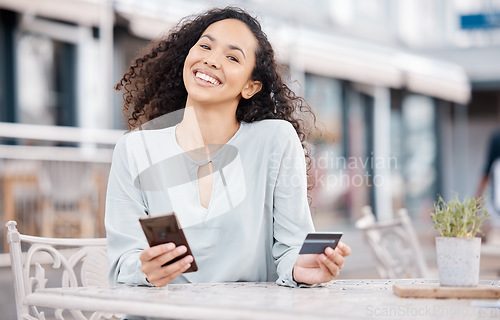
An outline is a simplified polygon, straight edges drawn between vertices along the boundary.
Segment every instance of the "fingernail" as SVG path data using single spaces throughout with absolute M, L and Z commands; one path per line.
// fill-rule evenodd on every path
M 325 251 L 325 253 L 329 255 L 333 253 L 333 249 L 331 247 L 327 247 Z
M 187 248 L 185 246 L 181 246 L 177 248 L 177 252 L 179 253 L 183 253 L 187 251 Z
M 171 243 L 167 243 L 166 245 L 165 243 L 165 248 L 168 250 L 173 250 L 175 248 L 175 244 Z
M 184 261 L 188 263 L 191 263 L 193 259 L 192 256 L 188 256 L 184 258 Z

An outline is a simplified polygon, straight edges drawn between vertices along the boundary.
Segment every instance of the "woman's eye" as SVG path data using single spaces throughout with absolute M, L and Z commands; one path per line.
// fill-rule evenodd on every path
M 239 61 L 236 57 L 232 56 L 228 56 L 228 59 L 232 61 L 239 62 Z
M 200 47 L 206 50 L 210 50 L 210 47 L 206 45 L 202 45 L 204 44 L 200 45 Z

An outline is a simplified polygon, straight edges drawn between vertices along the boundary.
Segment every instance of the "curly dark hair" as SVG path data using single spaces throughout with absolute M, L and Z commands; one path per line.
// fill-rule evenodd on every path
M 253 80 L 259 81 L 263 84 L 261 90 L 249 99 L 242 98 L 239 102 L 236 112 L 237 121 L 252 122 L 267 119 L 282 119 L 291 123 L 297 132 L 305 153 L 308 179 L 308 189 L 312 188 L 310 148 L 305 144 L 311 131 L 306 128 L 311 124 L 315 126 L 316 118 L 310 107 L 304 99 L 296 95 L 287 85 L 284 80 L 285 68 L 277 64 L 273 48 L 262 30 L 260 23 L 252 16 L 240 8 L 228 7 L 210 10 L 200 15 L 184 19 L 163 38 L 152 42 L 143 53 L 136 59 L 120 81 L 115 87 L 116 90 L 124 89 L 124 113 L 128 115 L 128 123 L 130 131 L 151 120 L 174 111 L 185 108 L 187 93 L 183 80 L 183 65 L 189 51 L 197 42 L 207 27 L 216 22 L 227 19 L 237 19 L 246 24 L 256 38 L 259 46 L 256 51 L 256 64 L 251 76 Z

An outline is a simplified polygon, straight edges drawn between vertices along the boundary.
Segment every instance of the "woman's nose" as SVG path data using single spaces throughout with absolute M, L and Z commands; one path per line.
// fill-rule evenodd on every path
M 220 63 L 219 63 L 217 58 L 215 55 L 215 53 L 206 56 L 204 60 L 204 64 L 215 69 L 219 69 L 220 67 Z

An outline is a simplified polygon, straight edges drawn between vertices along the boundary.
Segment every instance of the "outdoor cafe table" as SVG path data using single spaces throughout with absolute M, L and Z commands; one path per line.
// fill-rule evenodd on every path
M 45 307 L 131 314 L 142 316 L 179 319 L 346 319 L 500 319 L 500 309 L 474 306 L 477 300 L 459 299 L 424 299 L 402 298 L 395 295 L 392 288 L 393 284 L 436 284 L 437 280 L 341 280 L 333 281 L 324 287 L 306 288 L 289 288 L 270 283 L 241 282 L 233 283 L 187 284 L 170 284 L 163 288 L 122 286 L 118 287 L 92 287 L 39 289 L 25 298 L 26 303 Z M 500 280 L 488 281 L 482 280 L 480 284 L 495 287 L 500 287 Z M 479 302 L 498 302 L 495 300 L 480 300 Z

